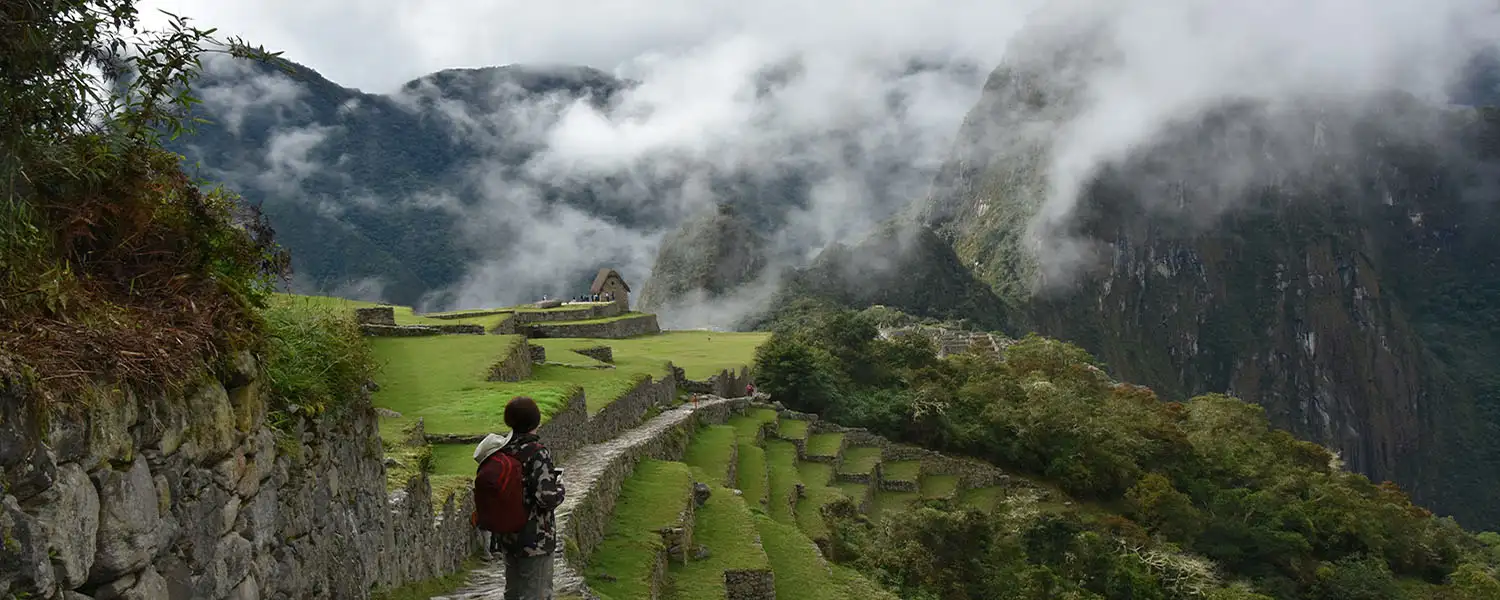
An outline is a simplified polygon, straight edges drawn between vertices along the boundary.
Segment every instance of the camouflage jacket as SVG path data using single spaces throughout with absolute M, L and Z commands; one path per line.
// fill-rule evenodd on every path
M 551 453 L 534 434 L 516 434 L 501 451 L 517 456 L 523 456 L 529 453 L 530 457 L 524 466 L 525 504 L 528 514 L 528 523 L 520 533 L 499 534 L 499 543 L 508 553 L 526 556 L 539 556 L 553 553 L 556 548 L 556 527 L 554 511 L 564 500 L 565 490 L 560 478 L 552 472 L 554 467 Z

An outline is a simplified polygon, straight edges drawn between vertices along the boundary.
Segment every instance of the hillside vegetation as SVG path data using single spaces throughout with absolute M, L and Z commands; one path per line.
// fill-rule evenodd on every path
M 1039 510 L 983 513 L 949 510 L 887 511 L 888 521 L 874 521 L 845 509 L 829 521 L 835 556 L 912 598 L 1170 598 L 1497 598 L 1500 536 L 1471 534 L 1417 506 L 1395 486 L 1342 470 L 1336 454 L 1269 426 L 1261 408 L 1221 395 L 1199 396 L 1184 402 L 1162 402 L 1148 388 L 1112 382 L 1085 351 L 1060 341 L 1031 336 L 1006 349 L 1003 361 L 992 355 L 965 354 L 938 361 L 921 335 L 879 340 L 867 318 L 839 310 L 780 329 L 758 353 L 756 365 L 759 387 L 793 408 L 910 443 L 988 460 L 1067 494 L 1073 500 Z

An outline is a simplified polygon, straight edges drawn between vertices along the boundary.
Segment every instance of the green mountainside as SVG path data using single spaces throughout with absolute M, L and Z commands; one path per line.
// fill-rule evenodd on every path
M 712 301 L 761 276 L 766 266 L 767 241 L 751 221 L 740 214 L 729 204 L 720 204 L 711 211 L 707 211 L 686 221 L 663 240 L 652 268 L 652 276 L 642 287 L 638 303 L 643 310 L 654 311 L 684 300 Z
M 951 243 L 965 264 L 1005 299 L 1014 328 L 1075 341 L 1098 355 L 1116 376 L 1153 387 L 1170 400 L 1221 391 L 1259 403 L 1274 424 L 1337 449 L 1350 468 L 1379 480 L 1394 479 L 1428 507 L 1478 526 L 1499 523 L 1500 391 L 1493 367 L 1500 359 L 1500 245 L 1493 233 L 1500 224 L 1494 175 L 1500 120 L 1489 110 L 1436 106 L 1396 95 L 1355 104 L 1324 99 L 1273 107 L 1242 101 L 1183 118 L 1153 143 L 1135 149 L 1084 183 L 1077 211 L 1061 231 L 1089 243 L 1076 270 L 1052 271 L 1055 248 L 1034 251 L 1027 227 L 1054 186 L 1045 162 L 1055 140 L 1049 132 L 1078 115 L 1077 89 L 1053 76 L 1060 63 L 1086 70 L 1089 54 L 1078 48 L 1064 53 L 1042 43 L 995 70 L 921 212 Z

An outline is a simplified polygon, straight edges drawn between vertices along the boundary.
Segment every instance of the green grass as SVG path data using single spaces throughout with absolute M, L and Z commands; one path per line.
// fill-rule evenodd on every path
M 707 502 L 696 510 L 693 544 L 705 546 L 711 554 L 706 560 L 693 560 L 684 565 L 679 562 L 672 563 L 669 570 L 669 585 L 664 597 L 670 599 L 695 600 L 725 597 L 724 571 L 732 569 L 767 569 L 769 563 L 763 551 L 756 543 L 758 534 L 753 515 L 742 498 L 734 495 L 729 489 L 716 486 Z
M 737 487 L 742 490 L 747 503 L 753 508 L 758 509 L 762 508 L 767 499 L 767 483 L 766 478 L 767 461 L 764 448 L 748 443 L 740 443 L 738 448 Z
M 640 462 L 633 473 L 624 483 L 604 539 L 591 557 L 587 577 L 591 587 L 606 597 L 623 600 L 649 597 L 652 566 L 662 546 L 659 529 L 677 524 L 679 515 L 690 499 L 692 476 L 686 464 L 647 459 Z M 610 575 L 614 580 L 600 578 L 604 573 Z
M 800 479 L 806 487 L 828 487 L 833 481 L 833 465 L 826 463 L 804 461 L 796 464 Z
M 383 419 L 382 434 L 388 436 L 422 416 L 427 433 L 478 434 L 507 431 L 503 421 L 503 407 L 513 396 L 526 395 L 536 400 L 545 420 L 564 407 L 567 399 L 583 386 L 563 378 L 539 378 L 518 382 L 485 382 L 491 365 L 502 359 L 521 340 L 520 336 L 500 335 L 470 336 L 455 335 L 399 338 L 376 338 L 369 340 L 374 354 L 383 369 L 376 379 L 381 388 L 373 396 L 374 405 L 401 413 L 400 419 Z
M 775 591 L 777 600 L 844 600 L 848 598 L 812 542 L 796 527 L 759 515 L 756 520 L 756 527 L 760 533 L 764 550 L 775 574 Z
M 738 415 L 731 418 L 727 423 L 736 430 L 737 439 L 741 442 L 746 443 L 755 443 L 759 432 L 763 426 L 763 422 L 752 417 L 744 415 Z
M 727 477 L 731 458 L 736 445 L 735 428 L 727 425 L 713 425 L 700 428 L 694 435 L 692 441 L 685 453 L 684 462 L 695 469 L 701 469 L 710 479 L 704 482 L 714 486 L 724 485 L 734 486 L 735 482 L 729 481 Z
M 877 447 L 851 447 L 844 450 L 843 457 L 838 472 L 853 474 L 869 474 L 881 460 L 881 449 Z
M 758 420 L 764 423 L 770 423 L 777 422 L 779 418 L 777 413 L 774 409 L 757 407 L 748 410 L 744 413 L 750 417 Z
M 869 488 L 868 484 L 848 482 L 839 482 L 833 485 L 858 506 L 862 503 Z
M 781 440 L 767 440 L 765 448 L 766 460 L 769 470 L 770 484 L 768 514 L 777 521 L 788 524 L 795 523 L 791 508 L 791 499 L 796 494 L 795 485 L 800 482 L 796 464 L 796 448 L 792 443 Z
M 629 363 L 632 359 L 650 360 L 659 363 L 669 361 L 685 371 L 686 378 L 697 380 L 705 380 L 725 369 L 736 369 L 753 364 L 755 350 L 769 338 L 770 333 L 758 332 L 669 331 L 656 335 L 639 336 L 625 339 L 559 338 L 532 341 L 547 347 L 549 360 L 554 360 L 554 347 L 562 351 L 573 348 L 583 348 L 600 345 L 611 346 L 616 366 Z
M 514 316 L 507 313 L 452 319 L 439 319 L 424 315 L 416 315 L 412 307 L 391 305 L 393 316 L 397 325 L 427 325 L 466 324 L 481 325 L 488 331 Z M 372 302 L 350 300 L 336 297 L 277 294 L 275 296 L 286 299 L 294 299 L 299 302 L 352 311 L 358 308 L 371 308 L 385 305 Z M 440 314 L 456 314 L 490 312 L 481 310 L 466 310 Z
M 784 439 L 792 440 L 803 439 L 807 436 L 808 426 L 808 421 L 792 419 L 780 419 L 778 425 L 778 436 Z
M 902 511 L 907 509 L 920 499 L 918 492 L 904 492 L 880 490 L 875 493 L 871 506 L 870 513 L 872 517 L 877 517 L 889 511 Z
M 921 497 L 925 499 L 944 499 L 953 497 L 958 491 L 959 482 L 957 475 L 937 474 L 932 474 L 922 477 L 920 488 Z
M 810 456 L 830 457 L 837 456 L 841 450 L 844 437 L 844 433 L 822 433 L 810 435 L 807 439 L 805 453 Z
M 652 376 L 660 378 L 665 376 L 665 363 L 656 364 L 657 369 L 649 372 L 643 367 L 639 369 L 589 369 L 547 364 L 533 365 L 531 382 L 554 385 L 560 387 L 580 387 L 584 390 L 589 415 L 594 415 L 635 388 L 639 383 Z
M 991 511 L 997 506 L 1000 498 L 1004 491 L 1002 486 L 991 486 L 990 487 L 978 488 L 964 491 L 960 494 L 959 501 L 963 507 L 985 511 Z
M 882 464 L 882 479 L 886 481 L 917 482 L 919 481 L 921 470 L 919 461 L 899 461 L 897 462 L 890 462 Z
M 850 599 L 867 600 L 901 600 L 898 596 L 866 578 L 851 568 L 836 564 L 829 564 L 833 577 L 844 589 L 846 597 Z
M 795 517 L 799 528 L 811 539 L 827 539 L 829 535 L 828 529 L 822 515 L 821 509 L 824 505 L 846 497 L 840 489 L 834 487 L 816 486 L 809 485 L 806 489 L 806 495 L 798 501 L 795 513 Z

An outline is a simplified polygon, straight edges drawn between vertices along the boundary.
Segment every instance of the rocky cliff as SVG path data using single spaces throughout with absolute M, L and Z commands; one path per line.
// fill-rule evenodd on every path
M 133 394 L 101 386 L 79 403 L 46 404 L 9 378 L 0 394 L 0 597 L 112 600 L 366 598 L 371 590 L 452 573 L 477 547 L 467 519 L 471 503 L 465 496 L 435 510 L 425 474 L 389 495 L 375 414 L 366 402 L 353 402 L 347 413 L 320 419 L 291 419 L 270 427 L 254 360 L 246 354 L 232 374 L 204 380 L 179 394 Z
M 752 222 L 729 204 L 720 204 L 711 211 L 704 212 L 686 221 L 662 241 L 649 279 L 641 289 L 638 304 L 642 311 L 657 311 L 683 301 L 703 301 L 716 299 L 761 276 L 766 266 L 767 240 L 756 229 Z
M 1399 95 L 1354 99 L 1296 98 L 1279 105 L 1233 100 L 1182 117 L 1149 144 L 1134 148 L 1080 184 L 1076 207 L 1037 227 L 1038 217 L 1065 185 L 1051 165 L 1059 134 L 1082 112 L 1081 75 L 1109 58 L 1090 44 L 1051 40 L 1020 46 L 1009 63 L 994 71 L 921 215 L 952 242 L 960 258 L 1005 298 L 1017 328 L 1077 341 L 1105 360 L 1120 378 L 1149 385 L 1171 398 L 1223 391 L 1264 405 L 1274 424 L 1339 449 L 1348 466 L 1376 478 L 1395 480 L 1425 504 L 1475 526 L 1500 523 L 1492 475 L 1500 465 L 1500 394 L 1492 366 L 1500 353 L 1500 277 L 1493 161 L 1498 122 L 1490 112 L 1428 104 Z

